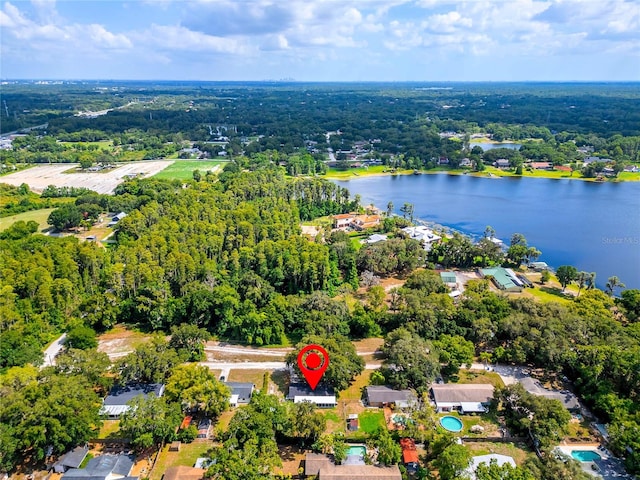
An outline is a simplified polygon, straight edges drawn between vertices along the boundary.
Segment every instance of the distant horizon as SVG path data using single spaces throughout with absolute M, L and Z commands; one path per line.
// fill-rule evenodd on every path
M 89 83 L 102 82 L 162 82 L 166 83 L 175 82 L 202 83 L 292 83 L 307 84 L 311 83 L 320 84 L 490 84 L 494 83 L 499 84 L 624 84 L 635 83 L 640 84 L 640 79 L 632 80 L 520 80 L 307 80 L 285 79 L 281 80 L 271 79 L 258 80 L 242 79 L 216 80 L 192 79 L 166 79 L 158 78 L 154 79 L 132 78 L 125 79 L 109 78 L 43 78 L 0 78 L 0 83 L 25 82 L 85 82 Z
M 178 81 L 257 82 L 275 79 L 294 79 L 298 82 L 612 82 L 640 82 L 640 9 L 635 0 L 290 0 L 281 3 L 270 0 L 116 0 L 104 1 L 0 0 L 0 57 L 2 76 L 13 79 L 112 79 L 138 81 Z

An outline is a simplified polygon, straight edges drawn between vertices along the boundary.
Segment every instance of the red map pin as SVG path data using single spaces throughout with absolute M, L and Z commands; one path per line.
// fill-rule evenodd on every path
M 329 357 L 327 352 L 323 347 L 313 344 L 303 348 L 298 355 L 297 359 L 298 365 L 303 375 L 307 381 L 311 389 L 314 390 L 318 384 L 329 364 Z

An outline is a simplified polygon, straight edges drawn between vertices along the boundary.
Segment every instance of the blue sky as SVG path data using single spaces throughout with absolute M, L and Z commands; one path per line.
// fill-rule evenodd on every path
M 1 78 L 108 79 L 256 80 L 291 78 L 300 81 L 599 81 L 640 80 L 640 3 L 636 0 L 274 0 L 179 0 L 91 1 L 15 0 L 0 2 L 0 74 Z

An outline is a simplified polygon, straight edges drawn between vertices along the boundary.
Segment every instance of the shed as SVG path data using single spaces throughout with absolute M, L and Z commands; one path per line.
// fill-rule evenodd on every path
M 174 441 L 170 444 L 169 451 L 172 452 L 176 452 L 180 451 L 181 443 L 180 441 Z
M 450 287 L 456 288 L 457 284 L 457 279 L 455 273 L 450 271 L 443 271 L 445 272 L 440 272 L 440 276 L 443 283 Z

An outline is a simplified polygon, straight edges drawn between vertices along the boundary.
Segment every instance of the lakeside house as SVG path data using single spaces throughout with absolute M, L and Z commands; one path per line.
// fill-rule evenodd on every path
M 386 467 L 370 465 L 336 465 L 328 456 L 323 454 L 307 453 L 305 457 L 305 467 L 304 474 L 308 477 L 315 477 L 319 480 L 402 480 L 402 475 L 397 465 L 390 466 Z
M 121 415 L 130 409 L 128 402 L 139 396 L 146 398 L 151 395 L 162 397 L 165 388 L 164 384 L 155 383 L 157 384 L 130 384 L 122 386 L 114 386 L 107 397 L 103 400 L 103 405 L 99 414 L 114 420 L 120 419 Z
M 381 219 L 380 214 L 365 214 L 350 213 L 346 214 L 333 215 L 334 227 L 336 229 L 341 229 L 345 230 L 351 228 L 355 230 L 360 231 L 370 228 L 374 228 L 380 225 Z
M 381 408 L 392 404 L 404 409 L 417 402 L 415 394 L 409 390 L 396 390 L 386 386 L 366 386 L 364 393 L 364 401 L 368 406 Z
M 332 388 L 319 385 L 313 391 L 307 384 L 299 383 L 292 383 L 289 388 L 287 399 L 295 403 L 308 402 L 315 404 L 317 408 L 334 408 L 337 404 L 335 392 Z
M 489 403 L 493 400 L 494 388 L 492 384 L 433 384 L 430 389 L 430 393 L 438 413 L 457 411 L 463 414 L 470 413 L 486 413 Z
M 501 169 L 510 167 L 509 160 L 505 159 L 498 159 L 494 162 L 494 166 Z
M 490 268 L 485 268 L 478 270 L 483 278 L 490 277 L 496 287 L 503 291 L 512 292 L 521 292 L 524 286 L 522 282 L 515 273 L 510 269 L 499 267 L 494 267 Z
M 409 238 L 414 239 L 423 243 L 423 247 L 426 251 L 430 250 L 432 245 L 440 241 L 442 237 L 436 234 L 432 230 L 425 226 L 412 226 L 410 227 L 406 227 L 400 230 Z
M 528 393 L 539 396 L 560 401 L 566 409 L 572 412 L 580 411 L 581 406 L 576 395 L 567 390 L 560 391 L 547 389 L 537 380 L 531 377 L 526 377 L 519 380 L 520 383 Z
M 373 234 L 366 239 L 362 241 L 362 243 L 371 244 L 377 243 L 382 241 L 386 241 L 388 238 L 388 236 L 384 234 Z

